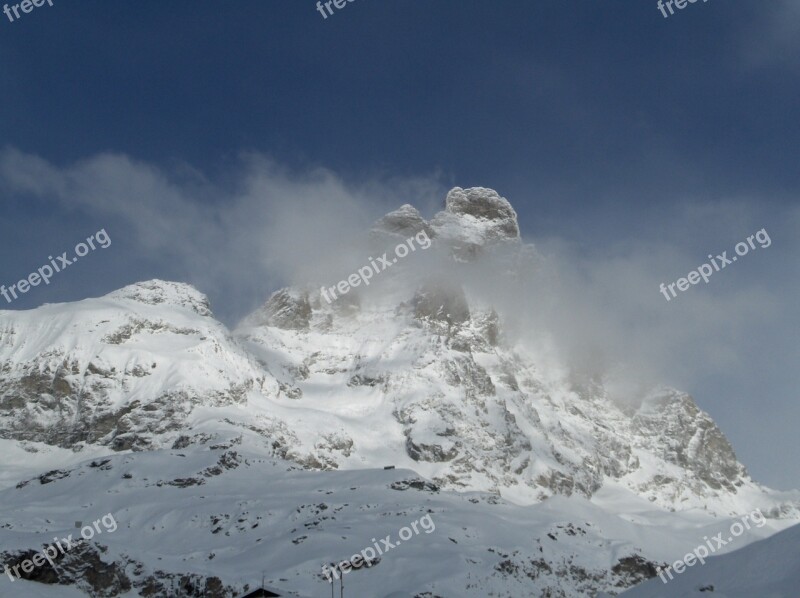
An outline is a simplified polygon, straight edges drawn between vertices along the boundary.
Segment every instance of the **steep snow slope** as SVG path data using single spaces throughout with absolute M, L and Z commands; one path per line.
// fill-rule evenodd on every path
M 624 598 L 659 598 L 666 596 L 677 598 L 705 598 L 711 596 L 715 598 L 797 598 L 800 594 L 800 526 L 796 526 L 774 535 L 768 539 L 753 543 L 737 551 L 708 559 L 705 565 L 695 565 L 679 574 L 673 574 L 674 579 L 664 582 L 658 578 L 649 581 L 623 594 Z

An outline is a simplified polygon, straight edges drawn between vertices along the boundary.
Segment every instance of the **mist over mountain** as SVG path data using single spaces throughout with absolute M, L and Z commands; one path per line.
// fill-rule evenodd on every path
M 455 563 L 443 576 L 432 570 L 417 578 L 416 595 L 518 595 L 523 589 L 566 596 L 618 591 L 655 575 L 675 546 L 756 508 L 770 525 L 741 537 L 738 547 L 800 519 L 800 491 L 773 491 L 752 480 L 723 433 L 689 395 L 634 373 L 595 346 L 578 346 L 556 315 L 573 306 L 577 326 L 591 314 L 562 293 L 547 257 L 522 239 L 512 203 L 489 188 L 453 188 L 430 221 L 408 203 L 385 215 L 364 231 L 361 264 L 344 263 L 312 281 L 276 290 L 232 331 L 215 319 L 209 299 L 188 284 L 153 280 L 130 285 L 100 298 L 0 314 L 0 436 L 9 456 L 30 455 L 8 476 L 0 541 L 6 561 L 17 559 L 82 515 L 72 507 L 60 510 L 64 516 L 18 527 L 14 514 L 70 496 L 68 504 L 116 514 L 127 529 L 68 555 L 40 581 L 75 586 L 92 595 L 146 590 L 153 596 L 170 596 L 175 583 L 225 597 L 259 581 L 237 567 L 245 560 L 270 562 L 269 583 L 314 596 L 328 583 L 318 572 L 338 551 L 354 551 L 376 534 L 369 526 L 389 527 L 398 491 L 425 497 L 423 502 L 404 503 L 403 513 L 434 513 L 449 536 L 426 535 L 416 540 L 415 559 L 441 552 L 443 541 L 468 544 L 478 557 L 453 547 Z M 193 531 L 194 557 L 155 564 L 151 548 L 168 542 L 151 522 L 168 520 Z M 410 589 L 400 567 L 387 579 L 378 566 L 347 579 L 365 594 Z M 289 518 L 263 496 L 264 485 L 291 487 L 311 501 Z M 510 529 L 498 535 L 492 517 L 511 517 L 540 540 L 521 551 Z M 75 573 L 91 563 L 103 563 L 110 575 L 89 578 Z M 385 263 L 366 280 L 355 273 L 382 258 Z M 269 548 L 245 548 L 263 540 L 264 525 L 271 530 Z M 226 489 L 224 498 L 207 499 L 211 485 Z M 329 497 L 311 506 L 316 485 Z M 563 532 L 576 539 L 555 546 Z M 341 547 L 332 536 L 346 528 Z M 357 494 L 341 499 L 348 483 Z M 378 509 L 367 521 L 358 513 Z M 455 531 L 467 517 L 473 524 Z

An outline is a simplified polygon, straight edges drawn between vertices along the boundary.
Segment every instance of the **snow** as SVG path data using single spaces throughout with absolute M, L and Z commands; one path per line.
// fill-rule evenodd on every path
M 578 384 L 544 338 L 537 350 L 503 339 L 504 318 L 465 288 L 420 282 L 408 261 L 381 275 L 381 282 L 348 295 L 348 305 L 328 305 L 315 290 L 282 289 L 232 331 L 214 319 L 206 296 L 187 284 L 156 280 L 136 283 L 102 297 L 19 312 L 0 311 L 0 552 L 7 559 L 73 530 L 74 523 L 113 512 L 121 527 L 100 539 L 102 561 L 135 584 L 160 583 L 166 588 L 183 574 L 215 576 L 236 590 L 259 583 L 263 571 L 270 584 L 299 596 L 328 595 L 320 566 L 347 557 L 429 513 L 437 529 L 387 553 L 375 567 L 350 573 L 344 580 L 350 596 L 385 596 L 427 592 L 441 596 L 591 595 L 599 590 L 615 594 L 651 574 L 653 565 L 673 562 L 756 507 L 767 517 L 708 562 L 670 582 L 670 592 L 707 575 L 717 589 L 726 563 L 741 552 L 770 555 L 775 547 L 786 549 L 796 535 L 782 531 L 800 521 L 800 492 L 768 490 L 752 480 L 711 418 L 686 394 L 670 388 L 656 389 L 635 407 L 618 405 L 600 382 Z M 418 230 L 430 231 L 435 252 L 464 266 L 499 247 L 524 265 L 533 250 L 521 243 L 513 207 L 490 189 L 453 189 L 445 210 L 428 222 L 407 205 L 385 219 L 376 230 L 402 236 Z M 37 587 L 29 595 L 69 595 L 65 589 L 54 590 L 18 580 L 12 588 Z M 87 580 L 65 567 L 62 578 L 91 593 Z M 774 574 L 777 584 L 796 580 L 796 568 Z M 774 590 L 745 582 L 730 589 Z M 769 577 L 750 568 L 752 579 L 769 584 Z M 657 578 L 641 589 L 656 592 L 663 591 Z M 0 597 L 12 586 L 0 582 Z
M 673 572 L 673 580 L 666 576 L 667 584 L 657 577 L 621 595 L 627 598 L 660 598 L 666 595 L 676 598 L 702 597 L 727 598 L 794 598 L 800 595 L 800 561 L 797 557 L 800 552 L 800 525 L 796 525 L 767 539 L 756 542 L 734 552 L 711 557 L 704 564 L 696 563 L 679 574 Z
M 326 582 L 320 576 L 322 564 L 344 560 L 389 534 L 393 542 L 401 529 L 429 513 L 436 530 L 420 533 L 386 553 L 375 567 L 350 573 L 344 579 L 350 595 L 375 596 L 428 591 L 445 596 L 518 596 L 549 588 L 576 597 L 593 584 L 583 576 L 600 575 L 604 588 L 613 590 L 615 580 L 607 571 L 622 558 L 640 553 L 667 559 L 697 543 L 699 538 L 729 524 L 696 514 L 683 528 L 675 525 L 683 516 L 652 509 L 648 511 L 622 488 L 616 494 L 618 502 L 636 510 L 641 521 L 634 522 L 580 497 L 557 497 L 532 507 L 523 507 L 479 493 L 434 492 L 413 488 L 393 490 L 392 483 L 418 478 L 417 473 L 404 469 L 317 472 L 296 469 L 286 462 L 264 457 L 265 448 L 256 434 L 246 434 L 234 448 L 196 447 L 116 455 L 70 468 L 67 475 L 43 485 L 37 478 L 20 488 L 8 488 L 0 493 L 0 545 L 6 551 L 37 546 L 74 532 L 74 520 L 88 522 L 112 512 L 119 528 L 94 538 L 107 549 L 102 560 L 122 562 L 129 557 L 142 564 L 141 578 L 158 570 L 176 574 L 188 571 L 220 577 L 228 584 L 259 584 L 263 570 L 268 584 L 307 596 L 325 595 Z M 523 570 L 541 558 L 554 570 L 531 579 Z M 754 528 L 737 540 L 744 545 L 766 531 Z M 173 485 L 176 480 L 196 479 L 195 485 Z M 124 569 L 133 580 L 134 566 Z M 219 473 L 210 470 L 222 462 Z

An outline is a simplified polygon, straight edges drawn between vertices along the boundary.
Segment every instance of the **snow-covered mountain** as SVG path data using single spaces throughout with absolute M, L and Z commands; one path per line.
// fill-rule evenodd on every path
M 582 378 L 531 349 L 514 327 L 514 318 L 480 289 L 488 271 L 494 285 L 512 285 L 541 259 L 521 238 L 514 207 L 491 189 L 452 189 L 443 210 L 428 221 L 409 204 L 387 215 L 370 231 L 373 256 L 422 233 L 433 245 L 398 261 L 371 282 L 329 303 L 315 286 L 280 289 L 232 332 L 214 319 L 207 298 L 189 285 L 155 280 L 131 285 L 101 298 L 19 312 L 0 312 L 0 439 L 6 458 L 0 528 L 0 550 L 33 548 L 39 535 L 56 533 L 82 509 L 116 512 L 124 530 L 107 539 L 119 549 L 84 557 L 114 563 L 137 592 L 183 574 L 218 578 L 218 595 L 260 578 L 260 570 L 289 591 L 321 595 L 314 571 L 353 547 L 335 538 L 363 542 L 426 507 L 437 513 L 441 532 L 416 539 L 399 563 L 387 556 L 368 596 L 410 591 L 409 577 L 420 596 L 493 595 L 585 595 L 601 590 L 617 591 L 654 574 L 653 566 L 696 544 L 693 535 L 727 517 L 760 509 L 771 521 L 762 534 L 794 524 L 800 516 L 800 493 L 771 491 L 752 481 L 721 431 L 687 394 L 669 388 L 653 389 L 634 404 L 618 401 L 598 377 Z M 402 492 L 392 487 L 413 475 L 427 479 Z M 318 487 L 337 496 L 312 509 Z M 441 567 L 425 567 L 435 549 Z M 76 570 L 57 578 L 65 583 L 80 577 Z M 257 538 L 270 546 L 250 555 Z M 361 489 L 343 502 L 349 484 Z M 387 464 L 402 469 L 382 473 Z M 167 551 L 156 560 L 145 555 Z

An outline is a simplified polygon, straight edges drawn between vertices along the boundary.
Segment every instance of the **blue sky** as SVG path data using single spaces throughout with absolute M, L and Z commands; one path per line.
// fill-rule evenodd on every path
M 783 487 L 800 486 L 800 459 L 775 459 L 776 454 L 797 457 L 798 253 L 800 8 L 792 1 L 712 0 L 694 3 L 665 20 L 654 1 L 540 0 L 536 2 L 356 0 L 324 20 L 311 0 L 116 2 L 55 0 L 11 23 L 0 14 L 0 203 L 0 283 L 10 284 L 103 227 L 114 243 L 8 307 L 12 310 L 99 295 L 134 281 L 157 277 L 191 282 L 210 295 L 217 315 L 231 325 L 293 275 L 287 264 L 321 250 L 308 243 L 308 254 L 292 246 L 293 228 L 346 252 L 341 233 L 331 236 L 327 222 L 362 225 L 404 202 L 414 203 L 430 216 L 450 186 L 492 186 L 515 205 L 525 237 L 573 266 L 597 309 L 608 316 L 620 352 L 644 342 L 658 348 L 647 356 L 713 414 L 757 479 Z M 763 227 L 775 243 L 669 305 L 657 292 L 658 282 L 670 282 Z M 256 240 L 260 225 L 270 240 Z

